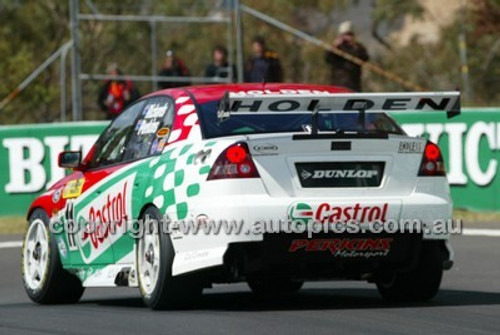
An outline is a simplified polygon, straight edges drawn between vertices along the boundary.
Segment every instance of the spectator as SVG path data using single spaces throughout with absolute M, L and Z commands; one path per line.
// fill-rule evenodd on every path
M 253 54 L 247 62 L 246 66 L 245 81 L 248 82 L 281 82 L 283 79 L 283 74 L 281 64 L 276 52 L 268 50 L 266 46 L 265 41 L 262 37 L 257 37 L 253 39 L 252 50 Z
M 360 92 L 362 88 L 361 85 L 361 67 L 358 65 L 328 50 L 325 55 L 325 60 L 331 67 L 331 84 L 348 88 Z M 350 21 L 345 21 L 339 27 L 339 35 L 333 44 L 334 47 L 364 61 L 368 60 L 369 56 L 364 46 L 357 41 Z
M 188 77 L 189 77 L 190 73 L 188 69 L 182 60 L 176 56 L 172 50 L 168 50 L 166 53 L 166 56 L 163 68 L 159 73 L 159 76 Z M 179 82 L 159 81 L 159 87 L 163 89 L 173 88 L 178 87 L 184 86 L 188 86 L 191 84 L 188 82 Z
M 228 51 L 224 46 L 218 45 L 213 48 L 212 54 L 212 63 L 206 66 L 205 75 L 206 77 L 227 78 L 230 76 L 233 81 L 235 78 L 235 70 L 234 66 L 230 66 L 227 59 L 228 57 Z
M 106 118 L 110 120 L 113 119 L 122 112 L 125 107 L 139 98 L 140 94 L 134 83 L 128 80 L 117 80 L 113 79 L 107 81 L 101 89 L 98 98 L 98 104 L 102 111 L 106 113 Z M 107 73 L 115 76 L 122 75 L 122 72 L 118 68 L 117 64 L 113 63 L 108 66 Z

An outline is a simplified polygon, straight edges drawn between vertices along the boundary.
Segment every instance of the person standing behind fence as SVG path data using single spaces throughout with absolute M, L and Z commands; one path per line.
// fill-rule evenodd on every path
M 218 45 L 213 48 L 212 54 L 212 63 L 206 66 L 205 73 L 205 77 L 216 78 L 226 78 L 230 77 L 233 81 L 235 78 L 235 68 L 228 63 L 228 51 L 224 46 Z
M 106 113 L 106 119 L 112 120 L 121 113 L 125 107 L 139 98 L 140 94 L 134 83 L 129 80 L 122 80 L 110 79 L 102 87 L 98 96 L 98 104 L 102 111 Z M 108 66 L 107 71 L 109 75 L 117 76 L 122 74 L 117 65 L 114 63 Z
M 325 55 L 325 59 L 331 68 L 331 84 L 333 85 L 345 87 L 358 92 L 362 91 L 361 78 L 362 70 L 360 66 L 328 50 Z M 343 51 L 364 61 L 368 61 L 369 56 L 365 48 L 361 43 L 357 42 L 355 34 L 350 21 L 345 21 L 339 27 L 339 35 L 333 44 L 334 47 Z
M 171 50 L 166 51 L 166 56 L 163 68 L 161 70 L 158 75 L 160 76 L 183 77 L 190 77 L 190 72 L 183 61 Z M 177 81 L 172 81 L 164 80 L 158 82 L 160 89 L 165 89 L 185 86 L 189 86 L 191 82 Z
M 259 36 L 254 38 L 252 45 L 252 50 L 253 54 L 246 63 L 245 72 L 245 82 L 283 82 L 283 73 L 280 61 L 276 52 L 267 49 L 265 41 L 262 37 Z

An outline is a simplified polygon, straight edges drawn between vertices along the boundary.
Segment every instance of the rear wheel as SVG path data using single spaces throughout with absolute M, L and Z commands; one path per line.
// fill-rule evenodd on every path
M 263 294 L 267 295 L 278 294 L 289 294 L 297 292 L 301 289 L 303 285 L 303 281 L 297 281 L 289 279 L 249 279 L 248 284 L 252 291 L 257 294 Z
M 438 241 L 427 241 L 422 244 L 421 254 L 415 268 L 409 272 L 382 275 L 376 282 L 377 288 L 384 299 L 394 302 L 420 302 L 427 301 L 433 298 L 439 290 L 443 272 L 443 258 Z
M 202 291 L 202 286 L 198 282 L 187 276 L 172 276 L 172 267 L 174 256 L 174 250 L 169 235 L 161 231 L 161 216 L 156 207 L 149 207 L 143 212 L 142 221 L 144 226 L 142 236 L 138 239 L 137 246 L 137 267 L 139 286 L 145 304 L 155 310 L 170 309 L 183 307 L 187 307 L 194 299 L 200 295 Z
M 80 299 L 84 291 L 81 282 L 77 277 L 63 269 L 60 260 L 56 242 L 54 237 L 48 229 L 49 220 L 47 215 L 42 209 L 37 209 L 31 215 L 29 221 L 29 226 L 25 236 L 22 252 L 22 274 L 24 287 L 30 299 L 35 302 L 42 304 L 75 303 Z

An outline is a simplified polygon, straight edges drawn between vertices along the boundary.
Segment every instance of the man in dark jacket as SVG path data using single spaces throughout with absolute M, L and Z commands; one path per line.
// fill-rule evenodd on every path
M 358 92 L 362 91 L 361 80 L 361 67 L 358 65 L 332 52 L 328 51 L 325 55 L 325 60 L 331 67 L 331 84 L 337 86 L 345 87 Z M 369 56 L 364 46 L 357 41 L 350 21 L 345 21 L 339 27 L 339 35 L 332 46 L 364 61 L 368 60 Z
M 167 50 L 165 61 L 163 67 L 158 75 L 161 76 L 184 77 L 189 77 L 190 73 L 188 69 L 180 58 L 176 56 L 172 50 Z M 191 84 L 188 82 L 166 81 L 160 81 L 158 84 L 161 89 L 165 89 L 177 87 L 188 86 Z
M 134 83 L 128 80 L 108 80 L 101 89 L 98 98 L 98 104 L 102 111 L 106 113 L 106 119 L 112 120 L 121 113 L 124 108 L 139 98 L 140 94 Z M 117 76 L 122 74 L 117 65 L 113 63 L 108 66 L 108 74 Z
M 230 77 L 233 81 L 236 75 L 234 66 L 230 66 L 228 62 L 228 52 L 226 48 L 222 45 L 218 45 L 213 48 L 212 54 L 212 63 L 206 66 L 205 73 L 205 77 L 226 78 Z
M 245 70 L 245 82 L 283 82 L 283 73 L 280 61 L 276 52 L 271 51 L 266 48 L 265 40 L 261 37 L 254 38 L 252 46 L 253 56 L 247 61 Z

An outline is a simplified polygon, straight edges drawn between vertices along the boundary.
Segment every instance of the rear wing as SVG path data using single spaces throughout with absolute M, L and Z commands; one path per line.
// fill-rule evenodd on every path
M 318 113 L 360 112 L 364 117 L 364 113 L 373 111 L 393 112 L 416 111 L 430 112 L 435 111 L 446 112 L 449 119 L 460 114 L 460 92 L 426 92 L 404 93 L 337 93 L 299 94 L 267 94 L 225 93 L 219 104 L 218 111 L 218 117 L 221 122 L 233 115 L 243 115 L 291 113 L 296 113 L 300 114 L 309 113 L 317 114 Z

